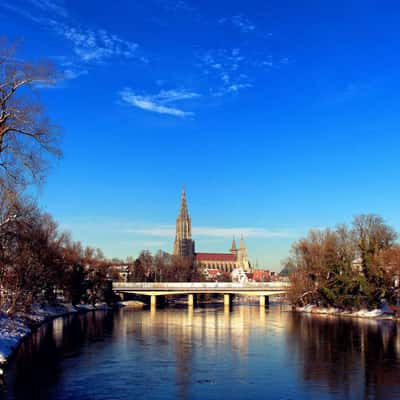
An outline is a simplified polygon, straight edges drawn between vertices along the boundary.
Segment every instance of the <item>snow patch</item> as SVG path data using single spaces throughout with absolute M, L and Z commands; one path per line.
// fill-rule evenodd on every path
M 356 316 L 369 318 L 373 318 L 382 316 L 384 314 L 382 310 L 376 309 L 370 311 L 365 309 L 363 309 L 353 313 Z
M 0 363 L 5 363 L 7 359 L 12 353 L 19 344 L 23 337 L 29 334 L 31 330 L 24 322 L 21 318 L 10 319 L 4 316 L 0 316 Z
M 391 311 L 389 307 L 382 307 L 382 309 L 375 309 L 371 310 L 363 309 L 356 311 L 341 310 L 341 309 L 331 307 L 327 308 L 323 307 L 319 307 L 315 305 L 307 305 L 303 307 L 297 307 L 296 311 L 305 313 L 309 313 L 327 315 L 338 315 L 367 318 L 377 318 L 385 316 L 385 317 L 390 318 Z

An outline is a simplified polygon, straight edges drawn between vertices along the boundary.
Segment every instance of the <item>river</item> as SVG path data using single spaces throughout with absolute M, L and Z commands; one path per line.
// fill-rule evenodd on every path
M 248 305 L 235 305 L 230 310 L 220 306 L 209 306 L 202 308 L 169 308 L 154 310 L 135 310 L 126 308 L 115 312 L 97 312 L 60 318 L 42 327 L 23 344 L 8 370 L 6 391 L 0 394 L 0 399 L 55 399 L 59 400 L 126 399 L 297 399 L 400 399 L 400 326 L 393 322 L 303 315 L 283 311 L 278 305 L 269 309 Z

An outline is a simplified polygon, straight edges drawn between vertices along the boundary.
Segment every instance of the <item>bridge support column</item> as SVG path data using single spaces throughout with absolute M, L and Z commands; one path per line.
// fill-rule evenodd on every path
M 155 309 L 157 305 L 157 296 L 153 295 L 151 295 L 150 298 L 150 305 L 153 310 L 153 308 Z
M 231 305 L 231 295 L 229 294 L 224 294 L 224 306 L 226 306 L 230 307 Z
M 189 294 L 188 297 L 188 306 L 190 307 L 194 307 L 196 305 L 196 301 L 197 299 L 195 294 Z
M 259 298 L 259 300 L 260 306 L 264 307 L 266 307 L 264 306 L 269 307 L 269 296 L 261 295 Z

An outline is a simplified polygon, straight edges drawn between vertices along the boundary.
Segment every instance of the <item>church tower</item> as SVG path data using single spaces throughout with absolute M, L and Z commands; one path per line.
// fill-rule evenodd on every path
M 176 222 L 176 234 L 173 253 L 175 256 L 190 257 L 194 256 L 195 248 L 194 242 L 191 236 L 191 220 L 188 211 L 187 207 L 186 194 L 184 189 L 182 192 L 180 210 Z
M 235 255 L 237 256 L 237 252 L 238 252 L 236 244 L 235 238 L 233 238 L 231 247 L 230 252 Z
M 244 241 L 243 236 L 241 236 L 240 244 L 239 249 L 237 252 L 239 265 L 242 267 L 245 272 L 250 271 L 251 268 L 250 263 L 248 257 L 247 250 Z

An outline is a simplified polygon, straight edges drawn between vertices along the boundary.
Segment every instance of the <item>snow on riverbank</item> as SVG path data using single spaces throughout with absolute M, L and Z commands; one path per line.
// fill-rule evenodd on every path
M 28 314 L 19 314 L 13 318 L 0 314 L 0 365 L 6 363 L 8 359 L 20 344 L 21 340 L 32 332 L 32 328 L 52 319 L 73 313 L 80 312 L 98 310 L 105 310 L 110 308 L 105 304 L 102 303 L 95 306 L 81 305 L 75 307 L 70 304 L 62 304 L 54 306 L 47 306 L 43 307 L 36 305 L 32 307 L 32 312 Z
M 393 319 L 393 312 L 386 306 L 381 309 L 377 309 L 371 310 L 363 309 L 356 311 L 349 311 L 343 310 L 336 308 L 331 307 L 329 308 L 319 307 L 315 305 L 307 305 L 303 307 L 296 307 L 295 311 L 306 313 L 316 314 L 323 315 L 329 315 L 346 316 L 353 317 L 370 318 Z
M 6 317 L 0 316 L 0 365 L 6 362 L 8 357 L 12 354 L 13 350 L 17 347 L 22 338 L 29 334 L 31 331 L 29 327 L 24 323 L 24 321 L 18 318 L 12 319 Z

